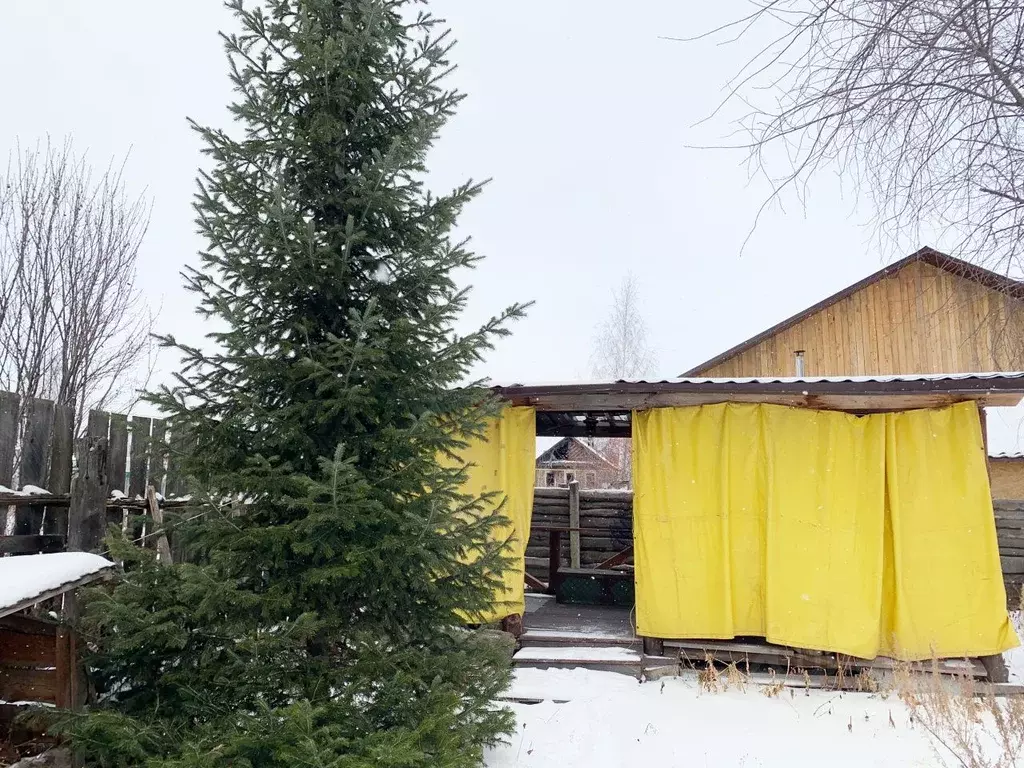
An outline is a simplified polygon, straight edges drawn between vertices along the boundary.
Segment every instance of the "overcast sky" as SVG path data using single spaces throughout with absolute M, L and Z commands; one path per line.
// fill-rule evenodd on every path
M 677 374 L 926 243 L 876 248 L 868 208 L 842 196 L 835 178 L 816 179 L 806 210 L 794 200 L 765 212 L 744 250 L 743 245 L 767 192 L 763 183 L 750 183 L 743 152 L 693 148 L 729 142 L 733 126 L 727 116 L 696 125 L 713 111 L 745 54 L 743 46 L 665 41 L 660 36 L 692 37 L 744 12 L 743 0 L 702 3 L 643 0 L 625 6 L 605 0 L 519 0 L 512 4 L 475 0 L 435 0 L 431 7 L 448 21 L 457 38 L 455 83 L 469 95 L 437 146 L 432 159 L 431 184 L 440 190 L 471 177 L 494 181 L 464 215 L 459 228 L 487 258 L 473 277 L 472 321 L 520 299 L 537 301 L 527 320 L 493 353 L 482 371 L 498 381 L 570 380 L 589 377 L 592 338 L 617 282 L 630 270 L 637 278 L 660 376 Z M 190 205 L 200 146 L 185 120 L 224 125 L 231 94 L 217 31 L 232 24 L 218 0 L 178 0 L 174 4 L 127 0 L 5 0 L 0 42 L 0 71 L 4 72 L 0 149 L 70 135 L 98 166 L 130 151 L 126 175 L 132 191 L 148 190 L 153 202 L 152 222 L 141 258 L 140 288 L 161 311 L 158 327 L 197 342 L 204 331 L 177 273 L 199 248 Z

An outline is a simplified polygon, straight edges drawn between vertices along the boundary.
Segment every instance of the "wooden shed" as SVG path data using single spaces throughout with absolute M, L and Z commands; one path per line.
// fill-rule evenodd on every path
M 33 607 L 50 600 L 59 601 L 54 607 L 59 610 L 61 599 L 73 595 L 75 588 L 112 577 L 116 565 L 98 555 L 81 552 L 60 552 L 48 554 L 0 557 L 0 743 L 10 737 L 12 725 L 19 714 L 34 708 L 75 708 L 83 703 L 85 690 L 79 665 L 79 653 L 77 635 L 53 615 L 30 611 Z
M 815 377 L 682 378 L 652 382 L 626 381 L 571 385 L 518 385 L 495 388 L 498 395 L 511 404 L 535 409 L 537 436 L 631 437 L 634 417 L 653 409 L 733 403 L 783 405 L 802 410 L 841 412 L 854 415 L 883 414 L 939 409 L 967 402 L 976 402 L 983 426 L 985 407 L 1015 407 L 1024 396 L 1024 373 L 986 373 Z M 614 506 L 597 491 L 589 506 L 579 501 L 574 515 L 570 498 L 568 513 L 562 511 L 563 500 L 552 491 L 538 492 L 533 503 L 535 519 L 527 552 L 527 586 L 556 595 L 556 601 L 528 604 L 524 622 L 523 645 L 538 647 L 530 654 L 534 664 L 557 664 L 558 653 L 545 660 L 543 649 L 553 645 L 583 646 L 597 643 L 632 648 L 638 640 L 627 601 L 633 590 L 633 508 L 629 499 L 617 500 Z M 707 654 L 726 661 L 752 660 L 828 670 L 891 666 L 889 659 L 860 660 L 840 653 L 807 653 L 765 642 L 736 642 L 714 638 L 645 637 L 644 649 L 661 663 L 674 664 L 687 657 L 703 659 Z M 945 671 L 965 671 L 994 680 L 1005 679 L 1006 672 L 997 654 L 958 667 L 956 660 L 941 663 Z M 568 612 L 557 609 L 569 590 L 587 596 L 589 603 L 604 606 L 599 609 L 573 605 Z M 964 444 L 963 451 L 980 450 L 984 441 L 984 427 L 974 429 L 982 437 L 975 447 Z M 565 544 L 571 536 L 578 542 L 569 564 Z M 993 520 L 992 530 L 1000 537 L 1000 550 L 1007 527 L 996 529 Z M 538 546 L 544 538 L 550 539 L 546 553 Z M 547 568 L 541 567 L 543 554 L 547 554 Z

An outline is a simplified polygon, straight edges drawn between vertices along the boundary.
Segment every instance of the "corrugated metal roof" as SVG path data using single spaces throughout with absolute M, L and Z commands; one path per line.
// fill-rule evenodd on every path
M 1024 452 L 1016 451 L 1018 452 L 1007 452 L 989 453 L 989 459 L 1017 459 L 1024 458 Z
M 611 386 L 617 384 L 640 385 L 730 385 L 784 384 L 788 385 L 807 384 L 840 384 L 844 383 L 859 384 L 938 381 L 989 380 L 1009 380 L 1024 379 L 1024 371 L 1019 372 L 987 372 L 853 376 L 811 377 L 758 377 L 736 378 L 686 378 L 642 379 L 620 379 L 613 381 L 579 381 L 512 383 L 492 384 L 497 389 L 544 387 L 584 387 Z

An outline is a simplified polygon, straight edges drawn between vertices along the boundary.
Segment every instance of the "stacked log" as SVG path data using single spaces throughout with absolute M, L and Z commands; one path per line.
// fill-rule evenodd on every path
M 1024 501 L 994 500 L 994 508 L 999 552 L 1008 601 L 1015 609 L 1021 601 L 1021 591 L 1024 586 Z
M 595 566 L 632 545 L 632 490 L 587 489 L 580 491 L 580 528 L 584 529 L 580 537 L 580 559 L 582 567 Z M 536 488 L 534 494 L 534 500 L 531 535 L 527 547 L 527 572 L 542 580 L 547 580 L 549 532 L 536 528 L 569 526 L 569 497 L 567 488 Z M 569 563 L 568 536 L 562 536 L 562 563 Z

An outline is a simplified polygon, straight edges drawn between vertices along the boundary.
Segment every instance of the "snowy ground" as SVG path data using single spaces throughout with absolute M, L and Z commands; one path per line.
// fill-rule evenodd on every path
M 488 768 L 573 768 L 616 768 L 627 765 L 674 766 L 764 766 L 775 768 L 798 766 L 936 766 L 956 764 L 952 759 L 943 762 L 926 733 L 911 723 L 908 711 L 897 697 L 788 688 L 774 698 L 763 695 L 764 688 L 754 685 L 711 693 L 701 689 L 695 676 L 640 683 L 625 674 L 584 670 L 546 670 L 518 669 L 511 695 L 526 699 L 546 699 L 540 704 L 513 704 L 519 728 L 508 744 L 492 750 L 485 761 Z

